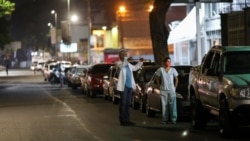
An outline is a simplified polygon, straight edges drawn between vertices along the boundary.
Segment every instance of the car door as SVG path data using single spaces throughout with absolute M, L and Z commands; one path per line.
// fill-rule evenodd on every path
M 207 73 L 206 82 L 204 85 L 205 90 L 207 94 L 206 95 L 206 99 L 204 96 L 204 103 L 209 105 L 210 106 L 214 107 L 218 107 L 218 89 L 220 85 L 219 78 L 220 67 L 219 61 L 220 63 L 220 55 L 218 52 L 214 54 L 214 57 L 211 63 L 211 66 Z
M 198 91 L 200 98 L 200 99 L 202 102 L 203 103 L 205 102 L 207 97 L 208 91 L 208 84 L 207 84 L 209 81 L 207 74 L 207 73 L 211 66 L 212 61 L 214 56 L 214 52 L 209 52 L 207 55 L 206 60 L 205 58 L 204 63 L 199 76 L 198 79 L 198 84 L 197 82 L 198 87 Z
M 159 87 L 157 86 L 156 79 L 156 75 L 154 74 L 152 78 L 149 82 L 149 84 L 147 88 L 148 100 L 148 104 L 150 105 L 151 109 L 158 111 L 161 109 L 161 100 Z

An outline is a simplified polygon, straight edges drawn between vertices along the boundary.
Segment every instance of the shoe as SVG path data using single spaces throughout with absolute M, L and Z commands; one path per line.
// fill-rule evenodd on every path
M 130 121 L 128 122 L 121 122 L 120 125 L 123 126 L 134 126 L 135 124 L 135 123 Z
M 123 126 L 128 126 L 128 123 L 124 122 L 121 122 L 120 125 Z
M 131 121 L 130 121 L 128 122 L 127 123 L 127 124 L 132 126 L 136 124 L 135 123 Z
M 168 124 L 168 122 L 163 121 L 162 124 L 164 125 Z
M 173 120 L 172 124 L 176 124 L 175 120 L 174 122 Z

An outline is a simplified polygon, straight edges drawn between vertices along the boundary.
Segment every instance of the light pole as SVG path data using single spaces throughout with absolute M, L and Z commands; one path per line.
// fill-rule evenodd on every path
M 58 55 L 57 44 L 57 13 L 54 9 L 53 11 L 52 9 L 51 14 L 55 15 L 54 16 L 55 20 L 54 33 L 55 31 L 54 35 L 55 33 L 55 39 L 54 37 L 55 41 L 54 40 L 52 44 L 54 45 L 54 51 L 56 55 L 56 59 L 58 59 Z
M 126 13 L 126 9 L 125 6 L 120 6 L 117 12 L 118 20 L 119 24 L 118 22 L 118 26 L 120 34 L 120 42 L 122 50 L 124 47 L 124 42 L 123 37 L 124 39 L 123 34 L 123 19 L 122 19 L 125 13 Z
M 51 14 L 53 14 L 55 18 L 55 26 L 57 29 L 57 12 L 54 10 L 53 11 L 52 9 Z
M 68 23 L 68 27 L 69 35 L 68 33 L 69 38 L 69 42 L 70 42 L 68 45 L 68 47 L 69 49 L 71 45 L 71 26 L 70 13 L 70 0 L 67 0 L 67 12 L 68 16 L 67 19 Z M 71 55 L 69 51 L 68 53 L 68 58 L 70 62 L 71 60 Z
M 88 15 L 87 13 L 88 17 L 88 42 L 87 46 L 88 44 L 87 49 L 87 56 L 88 54 L 87 59 L 89 65 L 91 62 L 91 56 L 90 54 L 91 52 L 90 53 L 91 49 L 90 51 L 91 45 L 90 44 L 91 40 L 90 42 L 91 38 L 90 40 L 91 36 L 92 25 L 91 14 L 91 7 L 90 0 L 88 0 Z

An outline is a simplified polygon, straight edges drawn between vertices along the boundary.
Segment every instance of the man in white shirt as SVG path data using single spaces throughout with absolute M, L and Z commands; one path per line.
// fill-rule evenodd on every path
M 119 67 L 120 71 L 118 79 L 117 90 L 120 91 L 120 96 L 119 115 L 120 125 L 124 126 L 135 125 L 135 123 L 130 120 L 130 115 L 129 110 L 131 102 L 132 96 L 132 90 L 136 88 L 136 83 L 135 85 L 134 77 L 132 71 L 136 71 L 136 70 L 140 69 L 143 64 L 143 59 L 141 58 L 139 62 L 135 65 L 130 64 L 127 60 L 127 51 L 125 50 L 123 50 L 119 52 L 119 56 L 120 60 L 121 61 L 117 62 L 117 67 Z

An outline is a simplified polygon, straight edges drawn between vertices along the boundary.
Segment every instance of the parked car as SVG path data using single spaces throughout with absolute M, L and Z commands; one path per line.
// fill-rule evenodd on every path
M 112 99 L 112 95 L 114 94 L 112 94 L 114 91 L 114 85 L 113 78 L 115 74 L 115 72 L 117 68 L 116 66 L 111 66 L 108 71 L 106 75 L 104 75 L 103 80 L 103 90 L 104 98 L 105 100 L 109 100 L 111 101 Z
M 30 67 L 30 70 L 35 71 L 36 71 L 38 62 L 36 61 L 32 62 L 32 63 Z
M 177 87 L 176 90 L 177 110 L 178 114 L 178 118 L 183 117 L 189 117 L 190 115 L 190 106 L 188 102 L 188 85 L 189 73 L 192 66 L 174 66 L 179 74 L 178 77 L 179 82 Z M 152 117 L 153 116 L 157 113 L 161 113 L 162 109 L 161 98 L 160 94 L 160 90 L 156 83 L 156 75 L 154 74 L 151 79 L 146 85 L 145 91 L 146 97 L 146 113 L 148 117 Z
M 118 77 L 119 75 L 120 69 L 117 69 L 113 77 L 113 85 L 112 87 L 114 88 L 112 92 L 110 93 L 111 95 L 113 104 L 118 104 L 120 99 L 120 92 L 116 90 L 117 85 L 118 81 Z M 146 61 L 144 62 L 143 63 L 142 69 L 144 66 L 152 66 L 157 65 L 153 62 L 150 62 Z M 136 77 L 139 70 L 138 71 L 134 71 L 133 73 L 134 79 L 136 79 L 135 76 Z M 138 61 L 130 61 L 131 64 L 135 65 L 137 62 Z M 133 100 L 132 98 L 131 100 Z
M 50 62 L 44 70 L 44 79 L 45 81 L 49 81 L 50 75 L 53 71 L 53 69 L 55 69 L 57 65 L 57 63 L 56 62 L 52 62 L 51 64 Z
M 158 65 L 151 65 L 149 66 L 143 66 L 140 70 L 136 71 L 134 75 L 136 86 L 136 88 L 137 89 L 133 90 L 132 102 L 132 107 L 135 109 L 141 108 L 139 109 L 143 112 L 145 112 L 146 102 L 145 88 L 147 83 L 148 83 L 154 74 L 155 72 L 159 67 Z
M 81 82 L 80 77 L 85 77 L 88 69 L 91 66 L 87 65 L 78 65 L 71 69 L 73 71 L 70 71 L 67 77 L 68 83 L 69 84 L 71 85 L 68 85 L 72 87 L 72 89 L 78 89 L 76 88 L 81 86 Z
M 91 97 L 95 97 L 97 95 L 103 95 L 103 76 L 106 75 L 106 74 L 111 66 L 112 66 L 116 65 L 112 63 L 98 63 L 100 64 L 96 64 L 90 67 L 88 70 L 85 78 L 82 78 L 82 82 L 86 84 L 81 84 L 86 87 L 82 87 L 84 92 L 89 96 Z

